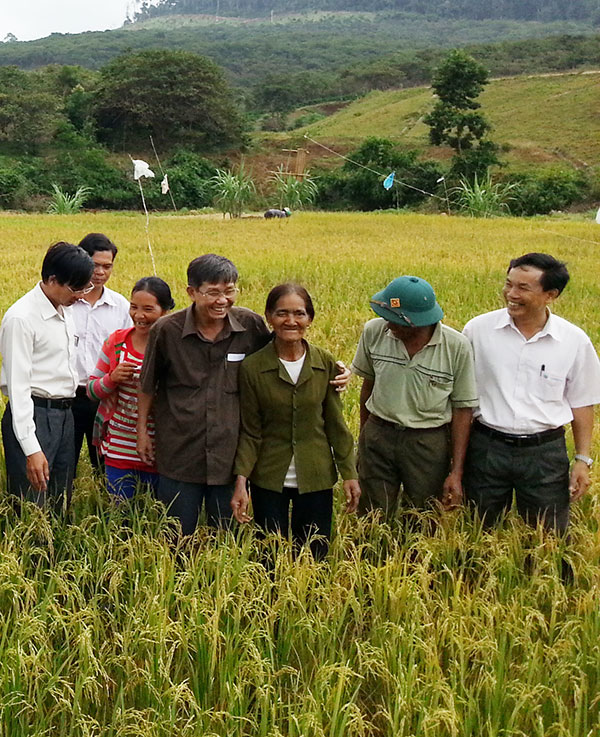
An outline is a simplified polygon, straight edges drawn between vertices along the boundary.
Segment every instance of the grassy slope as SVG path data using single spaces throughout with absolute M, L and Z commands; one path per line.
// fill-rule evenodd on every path
M 493 137 L 497 142 L 512 146 L 507 159 L 523 163 L 557 163 L 566 159 L 578 164 L 583 161 L 591 165 L 597 164 L 600 157 L 600 119 L 597 114 L 600 97 L 598 90 L 600 72 L 585 74 L 571 74 L 556 76 L 535 76 L 493 80 L 481 96 L 482 108 L 494 127 Z M 306 133 L 317 140 L 338 141 L 347 146 L 368 136 L 382 136 L 397 140 L 418 148 L 427 147 L 427 127 L 418 120 L 432 106 L 432 94 L 430 88 L 414 88 L 403 90 L 372 93 L 323 120 L 298 130 L 298 134 Z M 270 137 L 276 140 L 284 138 L 284 134 Z

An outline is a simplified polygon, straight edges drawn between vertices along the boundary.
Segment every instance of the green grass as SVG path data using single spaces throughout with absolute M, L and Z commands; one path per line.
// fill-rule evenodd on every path
M 510 150 L 506 157 L 513 164 L 532 166 L 561 163 L 597 165 L 600 155 L 600 120 L 597 114 L 600 72 L 567 74 L 555 76 L 531 76 L 492 80 L 481 96 L 482 109 L 493 126 L 492 137 L 497 143 L 509 145 Z M 305 133 L 318 140 L 328 142 L 340 142 L 346 147 L 369 136 L 386 137 L 412 147 L 426 149 L 428 128 L 419 119 L 433 106 L 431 89 L 422 87 L 385 92 L 374 92 L 326 118 L 293 133 L 300 136 Z M 291 134 L 279 134 L 267 137 L 277 140 Z
M 576 586 L 564 587 L 557 573 L 561 550 L 555 539 L 527 529 L 514 517 L 493 533 L 483 533 L 463 511 L 443 517 L 428 534 L 339 516 L 329 561 L 319 565 L 304 557 L 294 562 L 285 547 L 271 576 L 260 565 L 261 546 L 247 528 L 238 539 L 199 532 L 190 545 L 174 548 L 160 507 L 141 497 L 131 507 L 112 508 L 85 468 L 78 479 L 71 520 L 62 524 L 28 508 L 20 519 L 0 494 L 0 737 L 76 736 L 221 737 L 590 737 L 600 731 L 600 552 L 598 483 L 576 509 L 567 555 L 577 574 Z M 317 311 L 310 338 L 349 362 L 364 321 L 371 317 L 367 299 L 397 274 L 414 273 L 432 281 L 450 324 L 460 328 L 472 315 L 500 306 L 499 291 L 508 259 L 527 250 L 545 250 L 568 260 L 573 279 L 557 304 L 557 312 L 581 325 L 600 346 L 599 231 L 595 223 L 409 215 L 297 213 L 285 222 L 165 216 L 151 219 L 150 230 L 159 272 L 172 285 L 178 308 L 185 305 L 185 267 L 191 258 L 209 250 L 232 257 L 241 271 L 241 303 L 260 311 L 269 288 L 281 279 L 299 279 L 311 290 Z M 89 230 L 107 232 L 120 248 L 111 285 L 126 295 L 137 278 L 150 273 L 142 215 L 29 216 L 1 214 L 0 237 L 5 278 L 0 288 L 1 311 L 35 282 L 46 245 L 60 238 L 76 241 Z M 357 431 L 358 383 L 343 397 L 348 420 Z

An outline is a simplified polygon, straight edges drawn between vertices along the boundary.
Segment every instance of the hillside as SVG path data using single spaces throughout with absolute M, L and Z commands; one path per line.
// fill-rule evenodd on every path
M 268 0 L 171 0 L 138 0 L 133 5 L 139 9 L 134 18 L 161 17 L 183 13 L 246 17 L 267 16 L 271 13 L 325 11 L 394 11 L 413 12 L 437 18 L 544 20 L 578 20 L 600 23 L 600 11 L 596 0 L 454 0 L 450 3 L 446 0 L 427 0 L 427 4 L 420 0 Z
M 521 166 L 569 163 L 576 166 L 597 165 L 600 160 L 600 120 L 598 116 L 600 71 L 568 74 L 531 76 L 492 80 L 480 98 L 483 110 L 493 126 L 492 137 L 505 148 L 502 158 L 513 164 Z M 344 107 L 326 118 L 288 134 L 264 134 L 260 137 L 266 148 L 277 149 L 306 144 L 312 155 L 311 167 L 318 158 L 330 158 L 327 152 L 302 138 L 305 133 L 317 141 L 347 152 L 359 141 L 369 136 L 385 137 L 424 151 L 428 149 L 427 128 L 419 119 L 432 105 L 431 88 L 420 87 L 410 89 L 372 93 Z M 448 150 L 430 150 L 431 155 L 445 158 Z
M 391 54 L 400 54 L 414 65 L 423 80 L 428 78 L 430 70 L 447 48 L 475 44 L 492 44 L 503 47 L 502 55 L 490 69 L 495 74 L 560 69 L 583 63 L 598 55 L 597 42 L 588 47 L 594 32 L 593 26 L 579 21 L 546 23 L 534 21 L 443 19 L 408 13 L 340 13 L 276 16 L 274 22 L 240 22 L 236 19 L 215 22 L 214 16 L 172 16 L 156 18 L 112 31 L 77 34 L 52 34 L 49 38 L 26 42 L 0 43 L 0 65 L 14 65 L 31 70 L 51 63 L 74 65 L 97 69 L 123 52 L 157 48 L 182 49 L 206 55 L 225 68 L 232 83 L 240 87 L 247 87 L 260 82 L 269 74 L 293 74 L 305 71 L 338 74 L 348 67 L 364 65 Z M 547 44 L 544 59 L 532 58 L 526 48 L 513 53 L 505 44 L 536 38 L 535 45 Z M 556 38 L 562 34 L 580 34 L 575 43 L 577 50 L 573 58 L 563 53 L 563 47 L 570 48 L 570 44 Z M 520 68 L 513 70 L 514 59 L 521 59 Z

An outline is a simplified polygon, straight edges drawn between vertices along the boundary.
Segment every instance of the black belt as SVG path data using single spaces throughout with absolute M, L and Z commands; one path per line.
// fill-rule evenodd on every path
M 565 436 L 564 426 L 536 433 L 524 435 L 515 435 L 502 432 L 494 429 L 475 420 L 473 424 L 473 430 L 488 436 L 505 444 L 517 447 L 529 447 L 544 444 Z
M 381 426 L 400 431 L 404 431 L 411 432 L 415 431 L 422 432 L 430 432 L 442 430 L 448 428 L 448 423 L 435 427 L 413 428 L 401 425 L 401 424 L 388 421 L 374 414 L 370 414 L 369 419 L 372 422 Z
M 73 402 L 73 398 L 57 399 L 48 399 L 32 395 L 32 399 L 34 406 L 43 407 L 47 409 L 55 409 L 66 410 L 71 408 Z

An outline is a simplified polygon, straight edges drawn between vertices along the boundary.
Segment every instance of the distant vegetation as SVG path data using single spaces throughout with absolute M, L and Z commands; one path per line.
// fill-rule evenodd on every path
M 252 130 L 311 132 L 335 142 L 345 138 L 357 151 L 368 137 L 387 138 L 405 175 L 426 181 L 444 171 L 452 177 L 483 175 L 498 160 L 494 149 L 482 164 L 459 170 L 447 165 L 448 156 L 428 148 L 423 120 L 432 108 L 431 92 L 424 89 L 449 50 L 442 44 L 460 46 L 493 76 L 600 68 L 600 34 L 592 35 L 597 1 L 562 2 L 534 0 L 488 2 L 464 0 L 450 4 L 431 0 L 424 15 L 421 0 L 389 1 L 328 0 L 311 4 L 295 0 L 283 4 L 237 0 L 169 0 L 154 6 L 139 2 L 134 21 L 117 31 L 53 36 L 25 44 L 12 39 L 0 45 L 0 206 L 46 208 L 53 184 L 70 193 L 85 185 L 91 188 L 86 206 L 120 208 L 135 207 L 138 194 L 130 179 L 128 154 L 153 158 L 151 137 L 159 149 L 180 205 L 197 208 L 213 202 L 217 170 L 233 171 L 243 150 L 258 166 L 258 192 L 267 191 L 269 175 L 282 161 L 262 167 L 260 149 L 250 149 Z M 596 117 L 589 77 L 575 89 L 562 80 L 534 105 L 524 81 L 496 95 L 510 95 L 510 105 L 490 104 L 491 140 L 501 143 L 503 163 L 536 159 L 539 141 L 543 141 L 543 164 L 560 162 L 561 168 L 584 170 L 589 158 L 593 163 Z M 391 200 L 378 191 L 379 183 L 356 184 L 350 172 L 340 171 L 335 182 L 321 174 L 317 201 L 320 206 L 368 208 L 419 204 L 408 192 Z M 166 207 L 156 181 L 145 183 L 150 207 Z M 581 199 L 587 191 L 587 174 L 570 189 Z M 499 87 L 496 83 L 482 97 L 485 109 Z M 571 29 L 586 32 L 578 35 L 547 35 Z M 358 100 L 330 118 L 334 104 L 346 105 Z M 540 126 L 539 109 L 553 110 Z M 535 196 L 521 211 L 536 211 Z M 545 85 L 537 78 L 541 96 Z M 436 162 L 424 160 L 433 153 Z
M 137 18 L 153 17 L 177 13 L 214 14 L 226 16 L 263 16 L 273 10 L 277 12 L 338 11 L 399 11 L 420 13 L 429 17 L 487 19 L 493 18 L 527 20 L 582 20 L 600 23 L 600 10 L 597 0 L 510 0 L 455 0 L 451 3 L 445 0 L 394 0 L 159 0 L 159 3 L 138 2 Z

